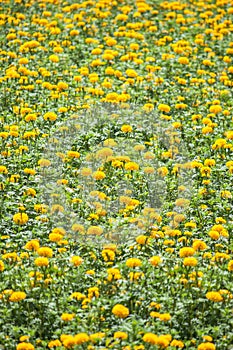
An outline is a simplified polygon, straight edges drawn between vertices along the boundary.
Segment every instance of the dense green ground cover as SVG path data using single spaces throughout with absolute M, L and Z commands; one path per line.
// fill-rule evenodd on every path
M 232 205 L 233 143 L 233 40 L 233 2 L 226 0 L 193 1 L 95 0 L 75 2 L 71 0 L 6 1 L 0 2 L 1 49 L 0 104 L 0 221 L 0 349 L 8 350 L 55 349 L 122 349 L 127 350 L 166 349 L 231 350 L 233 342 L 233 279 Z

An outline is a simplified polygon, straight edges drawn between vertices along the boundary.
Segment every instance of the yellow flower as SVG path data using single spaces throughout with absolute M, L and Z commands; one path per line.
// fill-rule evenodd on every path
M 210 239 L 217 240 L 218 240 L 220 236 L 219 232 L 215 230 L 212 230 L 208 232 L 208 235 L 212 238 Z
M 125 332 L 118 331 L 116 332 L 115 332 L 113 337 L 115 338 L 113 339 L 119 339 L 123 340 L 128 338 L 128 334 Z
M 125 124 L 121 127 L 121 131 L 125 133 L 132 132 L 133 129 L 131 125 Z
M 184 344 L 182 341 L 173 339 L 173 340 L 170 344 L 170 346 L 180 348 L 182 348 L 180 349 L 184 348 L 185 345 Z
M 165 104 L 159 104 L 158 107 L 159 110 L 166 113 L 169 113 L 171 109 L 170 106 L 169 106 Z
M 76 267 L 81 265 L 83 261 L 83 259 L 79 256 L 72 256 L 71 261 L 72 262 L 75 267 L 76 265 Z
M 51 121 L 55 121 L 57 118 L 57 114 L 54 112 L 49 112 L 45 113 L 43 117 L 45 121 L 46 120 L 47 122 L 47 120 Z
M 189 59 L 186 57 L 179 57 L 178 62 L 181 64 L 189 64 Z
M 88 168 L 89 167 L 85 167 L 80 169 L 80 174 L 83 176 L 90 176 L 92 173 L 92 169 Z
M 76 299 L 77 300 L 81 300 L 86 298 L 85 295 L 79 292 L 75 292 L 73 293 L 72 293 L 70 297 Z
M 99 226 L 90 226 L 87 231 L 87 234 L 90 235 L 96 235 L 98 236 L 102 234 L 103 233 L 103 229 Z
M 25 335 L 23 336 L 22 336 L 19 338 L 20 342 L 28 341 L 30 337 L 31 336 Z
M 62 343 L 57 339 L 58 340 L 53 340 L 48 343 L 48 346 L 50 349 L 56 347 L 61 347 L 62 345 Z
M 93 178 L 98 181 L 99 180 L 101 180 L 105 178 L 106 176 L 106 175 L 103 171 L 97 170 L 99 171 L 95 171 L 92 175 Z
M 195 240 L 192 245 L 192 246 L 194 249 L 195 250 L 199 250 L 201 251 L 207 249 L 208 247 L 205 242 L 204 242 L 201 240 Z
M 191 247 L 184 247 L 180 249 L 179 254 L 181 258 L 186 257 L 193 256 L 195 253 L 195 249 Z
M 38 257 L 40 258 L 36 258 L 34 261 L 35 265 L 39 267 L 45 267 L 49 265 L 49 261 L 47 257 Z
M 79 34 L 79 31 L 74 29 L 70 31 L 70 36 L 75 36 Z
M 75 345 L 79 345 L 89 341 L 90 338 L 89 338 L 88 334 L 84 333 L 78 333 L 80 334 L 76 334 L 74 337 Z
M 202 343 L 198 346 L 197 350 L 215 350 L 216 348 L 214 344 L 209 342 L 204 342 L 206 343 Z
M 140 235 L 136 237 L 136 242 L 139 244 L 143 245 L 147 243 L 149 239 L 149 237 L 144 235 Z
M 59 83 L 58 81 L 57 87 L 59 91 L 65 90 L 68 89 L 68 84 L 62 81 L 60 81 Z
M 27 223 L 29 219 L 27 214 L 25 213 L 16 213 L 13 217 L 13 219 L 14 223 L 19 225 L 23 225 Z
M 211 291 L 213 292 L 209 292 L 206 294 L 206 298 L 210 300 L 211 301 L 215 302 L 219 302 L 223 301 L 223 298 L 219 292 Z
M 143 341 L 152 345 L 157 345 L 158 343 L 157 344 L 158 340 L 158 336 L 152 333 L 147 333 L 143 336 L 142 340 L 143 338 Z
M 163 177 L 164 177 L 168 174 L 168 170 L 167 167 L 159 167 L 161 168 L 157 168 L 159 169 L 157 170 L 159 175 Z
M 68 108 L 66 107 L 60 107 L 58 110 L 59 113 L 64 113 L 68 111 Z
M 25 299 L 26 297 L 26 293 L 24 292 L 17 291 L 19 292 L 13 292 L 9 298 L 9 301 L 14 302 L 18 302 Z
M 47 167 L 51 165 L 51 161 L 47 159 L 42 158 L 42 160 L 41 158 L 38 162 L 38 165 L 41 167 Z
M 53 250 L 49 247 L 41 247 L 39 248 L 38 248 L 37 252 L 40 256 L 47 257 L 52 257 L 53 255 Z
M 23 343 L 18 344 L 16 348 L 16 350 L 32 350 L 36 349 L 34 347 L 31 343 L 25 342 L 21 342 Z
M 116 304 L 112 309 L 112 313 L 116 316 L 120 318 L 126 318 L 129 314 L 129 309 L 123 305 L 121 304 Z
M 154 108 L 154 104 L 150 103 L 146 103 L 143 107 L 143 110 L 147 112 L 149 112 L 153 110 Z
M 96 152 L 96 158 L 105 159 L 103 158 L 111 157 L 113 153 L 113 150 L 107 147 L 105 147 Z
M 105 261 L 114 261 L 115 257 L 115 255 L 114 251 L 113 251 L 109 249 L 104 249 L 101 254 Z
M 67 313 L 63 313 L 61 316 L 61 318 L 62 320 L 67 322 L 72 320 L 75 316 L 76 315 L 72 313 L 72 314 Z
M 61 336 L 61 339 L 65 348 L 71 348 L 76 344 L 74 336 L 70 335 L 63 335 L 65 336 Z
M 38 251 L 37 250 L 39 249 L 40 245 L 39 241 L 35 239 L 32 240 L 27 242 L 25 246 L 25 249 L 33 251 L 32 250 Z
M 68 151 L 67 153 L 67 157 L 72 158 L 80 158 L 80 153 L 76 151 Z
M 158 256 L 152 256 L 149 260 L 149 261 L 151 264 L 151 265 L 156 267 L 157 266 L 162 262 L 162 259 Z
M 126 266 L 129 267 L 131 267 L 132 268 L 141 266 L 142 262 L 140 259 L 136 258 L 129 258 L 126 262 Z
M 63 238 L 63 236 L 59 234 L 55 233 L 50 233 L 49 236 L 49 240 L 52 242 L 58 242 L 62 240 Z
M 88 299 L 92 299 L 93 297 L 98 298 L 99 296 L 99 288 L 95 286 L 96 287 L 92 287 L 88 289 Z
M 3 262 L 4 261 L 0 260 L 0 272 L 3 272 L 5 267 Z
M 7 174 L 8 172 L 7 168 L 5 167 L 7 166 L 4 166 L 0 165 L 0 173 Z
M 230 260 L 228 264 L 228 270 L 231 272 L 233 272 L 233 260 Z M 1 270 L 1 269 L 0 268 L 0 270 Z
M 53 54 L 49 56 L 49 60 L 54 63 L 58 63 L 59 61 L 59 57 L 57 55 Z
M 159 318 L 160 320 L 165 322 L 170 320 L 171 319 L 171 315 L 169 313 L 165 313 L 163 314 L 159 314 Z
M 184 266 L 193 266 L 193 267 L 197 265 L 198 263 L 197 259 L 193 257 L 188 257 L 184 258 L 183 262 Z
M 135 171 L 139 170 L 139 165 L 137 163 L 133 162 L 128 162 L 125 164 L 125 168 L 126 170 Z
M 91 334 L 90 337 L 90 341 L 95 344 L 99 340 L 105 337 L 105 333 L 103 332 L 99 332 L 97 333 Z M 94 348 L 92 349 L 94 350 Z
M 221 112 L 222 111 L 222 107 L 219 105 L 211 105 L 209 109 L 209 112 L 212 113 L 217 114 Z

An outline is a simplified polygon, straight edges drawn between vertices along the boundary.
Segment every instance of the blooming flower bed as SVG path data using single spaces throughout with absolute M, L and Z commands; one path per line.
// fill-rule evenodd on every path
M 233 243 L 232 239 L 233 109 L 233 21 L 233 2 L 229 0 L 190 1 L 112 0 L 63 1 L 59 0 L 1 0 L 0 5 L 1 60 L 0 93 L 0 218 L 1 222 L 0 247 L 0 349 L 9 350 L 58 349 L 118 350 L 169 349 L 230 350 L 233 343 Z

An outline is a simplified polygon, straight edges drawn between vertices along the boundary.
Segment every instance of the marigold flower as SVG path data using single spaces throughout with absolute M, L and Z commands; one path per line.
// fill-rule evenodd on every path
M 157 345 L 158 343 L 158 336 L 152 333 L 147 333 L 142 337 L 144 338 L 142 338 L 144 342 L 154 345 Z
M 167 168 L 168 167 L 159 167 L 161 168 L 157 168 L 159 169 L 157 170 L 159 175 L 163 177 L 165 177 L 168 173 L 169 172 Z
M 211 301 L 215 302 L 219 302 L 223 301 L 223 298 L 219 292 L 213 291 L 212 292 L 208 292 L 206 295 L 206 298 L 210 300 Z
M 74 336 L 70 335 L 67 335 L 62 337 L 61 335 L 61 339 L 63 343 L 63 345 L 67 348 L 71 348 L 76 344 Z
M 136 258 L 129 258 L 126 262 L 126 266 L 131 268 L 138 267 L 142 265 L 142 261 L 140 259 Z
M 195 250 L 199 250 L 201 251 L 207 249 L 208 247 L 205 242 L 204 242 L 201 240 L 195 240 L 192 245 L 192 246 L 194 249 Z
M 162 260 L 160 257 L 161 256 L 152 256 L 149 260 L 149 261 L 151 264 L 151 265 L 156 267 L 157 266 L 160 264 L 161 264 Z
M 193 257 L 186 257 L 185 259 L 184 257 L 183 265 L 186 266 L 193 266 L 193 267 L 197 265 L 198 263 L 197 259 Z
M 133 162 L 128 162 L 126 163 L 125 164 L 125 168 L 126 170 L 135 171 L 139 170 L 139 165 L 137 163 Z
M 189 64 L 189 59 L 186 57 L 179 57 L 178 62 L 181 64 Z
M 100 236 L 103 232 L 103 228 L 99 226 L 90 226 L 87 231 L 87 234 L 90 235 L 95 235 Z
M 109 249 L 104 249 L 101 254 L 105 261 L 114 261 L 115 257 L 115 252 Z
M 82 264 L 83 260 L 80 256 L 72 256 L 71 261 L 73 264 L 73 265 L 77 267 L 78 266 Z
M 29 250 L 33 251 L 31 250 L 37 251 L 39 249 L 40 245 L 39 241 L 35 239 L 32 240 L 27 242 L 25 246 L 25 249 Z
M 105 337 L 105 333 L 103 332 L 100 332 L 92 334 L 88 337 L 90 337 L 90 341 L 95 344 L 97 341 Z
M 49 261 L 47 257 L 38 257 L 40 258 L 36 258 L 34 261 L 35 265 L 39 267 L 45 267 L 49 265 Z
M 107 147 L 105 147 L 103 148 L 98 151 L 97 150 L 96 157 L 96 158 L 105 159 L 103 158 L 111 157 L 113 153 L 113 150 Z
M 55 121 L 57 118 L 57 114 L 54 112 L 49 112 L 45 113 L 43 117 L 45 121 L 46 120 L 47 122 L 47 120 L 51 121 Z
M 58 63 L 60 59 L 59 58 L 57 55 L 53 54 L 49 56 L 49 60 L 54 63 Z
M 143 107 L 143 110 L 147 112 L 149 112 L 153 110 L 154 108 L 154 104 L 150 103 L 146 103 Z
M 27 223 L 29 219 L 28 215 L 25 213 L 16 213 L 13 217 L 13 219 L 14 223 L 19 225 L 23 225 Z
M 116 304 L 112 309 L 112 313 L 116 316 L 120 318 L 126 318 L 129 314 L 129 309 L 123 305 L 121 304 Z
M 62 346 L 62 343 L 57 339 L 58 340 L 53 340 L 48 343 L 48 346 L 51 350 L 51 348 L 58 347 Z
M 18 302 L 25 299 L 26 298 L 26 294 L 25 292 L 17 291 L 15 292 L 13 292 L 9 298 L 9 301 L 14 302 Z
M 49 247 L 41 247 L 39 248 L 38 248 L 37 252 L 40 256 L 47 257 L 52 257 L 53 255 L 53 250 Z
M 231 272 L 233 272 L 233 260 L 230 260 L 228 264 L 228 270 Z
M 7 166 L 4 166 L 0 165 L 0 173 L 7 174 L 8 172 L 7 168 L 5 167 Z
M 23 342 L 19 344 L 18 344 L 16 348 L 16 350 L 33 350 L 35 349 L 33 345 L 33 344 L 27 342 Z
M 170 346 L 180 348 L 182 348 L 180 349 L 184 348 L 185 345 L 184 344 L 182 341 L 173 339 L 171 343 L 170 342 Z
M 166 113 L 169 113 L 171 109 L 170 106 L 169 106 L 165 104 L 159 104 L 158 107 L 159 110 Z
M 75 335 L 74 338 L 75 344 L 78 345 L 82 344 L 89 341 L 89 337 L 88 334 L 84 333 L 79 333 Z
M 62 320 L 67 322 L 72 320 L 75 316 L 75 315 L 73 312 L 72 314 L 68 313 L 63 313 L 61 316 L 61 318 Z
M 68 151 L 67 153 L 67 157 L 72 158 L 80 158 L 80 153 L 76 151 Z
M 214 344 L 209 342 L 204 342 L 206 343 L 202 343 L 198 346 L 197 350 L 215 350 L 216 348 Z
M 115 332 L 113 337 L 115 338 L 113 339 L 119 339 L 123 340 L 128 338 L 128 334 L 125 332 L 118 331 L 116 332 Z
M 3 262 L 4 261 L 0 260 L 0 272 L 3 272 L 5 267 Z
M 49 240 L 52 242 L 58 242 L 62 240 L 63 238 L 63 236 L 59 234 L 55 233 L 50 233 L 49 236 Z
M 212 238 L 210 239 L 217 240 L 218 240 L 220 236 L 219 232 L 215 230 L 212 230 L 208 232 L 208 235 Z
M 132 132 L 133 129 L 131 125 L 125 124 L 123 126 L 122 124 L 121 131 L 125 133 Z
M 222 107 L 219 105 L 211 105 L 209 109 L 209 112 L 212 113 L 217 114 L 221 112 L 222 111 Z
M 186 257 L 193 256 L 195 253 L 195 249 L 191 247 L 184 247 L 180 249 L 179 254 L 181 258 Z
M 41 167 L 47 167 L 51 165 L 51 161 L 47 159 L 42 158 L 42 160 L 41 158 L 38 162 L 38 165 Z
M 149 238 L 149 237 L 144 235 L 140 235 L 136 237 L 136 242 L 139 244 L 143 245 L 147 243 Z
M 93 178 L 98 181 L 99 180 L 101 180 L 105 178 L 106 176 L 106 175 L 103 171 L 97 170 L 99 171 L 95 171 L 92 175 Z

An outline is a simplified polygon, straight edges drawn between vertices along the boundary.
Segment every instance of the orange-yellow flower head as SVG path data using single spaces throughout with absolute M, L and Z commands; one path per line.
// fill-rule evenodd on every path
M 129 314 L 129 309 L 123 305 L 121 304 L 116 304 L 112 309 L 112 313 L 116 316 L 120 318 L 126 318 Z

